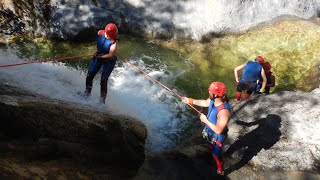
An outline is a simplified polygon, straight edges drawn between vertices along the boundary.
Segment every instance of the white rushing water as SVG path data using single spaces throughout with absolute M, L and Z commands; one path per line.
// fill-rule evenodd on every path
M 108 94 L 105 106 L 98 103 L 100 92 L 100 73 L 98 73 L 94 81 L 92 95 L 89 99 L 82 99 L 77 93 L 84 91 L 85 87 L 86 72 L 80 71 L 67 66 L 63 63 L 37 63 L 27 65 L 4 68 L 0 68 L 0 77 L 1 81 L 10 85 L 14 86 L 55 99 L 64 100 L 79 103 L 117 114 L 124 115 L 138 119 L 146 125 L 148 133 L 146 148 L 151 151 L 159 151 L 174 147 L 179 139 L 179 132 L 183 123 L 187 121 L 186 114 L 179 118 L 176 118 L 177 113 L 185 110 L 185 105 L 181 103 L 179 98 L 176 97 L 171 93 L 149 79 L 127 64 L 123 66 L 116 66 L 109 79 L 108 86 Z M 11 64 L 23 61 L 27 61 L 16 56 L 13 52 L 5 51 L 0 51 L 0 65 Z M 150 75 L 155 78 L 159 77 L 166 78 L 166 75 L 160 70 L 156 70 L 148 69 Z M 141 60 L 138 64 L 143 70 L 144 64 Z

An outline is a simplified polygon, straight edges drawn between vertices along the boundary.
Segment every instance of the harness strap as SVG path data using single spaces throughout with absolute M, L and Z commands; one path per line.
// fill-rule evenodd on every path
M 224 103 L 220 105 L 219 104 L 218 109 L 216 115 L 217 116 L 220 110 L 225 109 L 225 103 Z
M 222 147 L 222 143 L 219 141 L 213 139 L 212 141 L 217 145 L 220 147 Z
M 220 147 L 222 147 L 222 142 L 217 140 L 216 139 L 212 137 L 213 138 L 209 137 L 209 134 L 205 131 L 202 132 L 203 138 L 204 138 L 211 144 L 215 144 L 219 146 Z

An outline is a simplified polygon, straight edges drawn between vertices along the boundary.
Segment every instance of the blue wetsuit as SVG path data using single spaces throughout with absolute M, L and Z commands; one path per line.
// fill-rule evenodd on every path
M 227 130 L 227 128 L 220 134 L 215 133 L 208 125 L 206 125 L 203 130 L 203 137 L 211 144 L 209 148 L 218 168 L 218 171 L 223 171 L 223 160 L 221 154 L 223 146 L 223 143 L 227 135 L 228 128 Z M 207 119 L 216 126 L 218 120 L 217 116 L 220 110 L 225 109 L 229 110 L 231 113 L 231 108 L 229 104 L 227 102 L 218 106 L 214 106 L 214 100 L 211 100 L 210 103 L 208 110 Z
M 115 66 L 117 58 L 118 57 L 114 56 L 111 58 L 101 58 L 93 57 L 92 62 L 89 68 L 86 80 L 86 91 L 89 95 L 91 93 L 93 80 L 98 71 L 100 70 L 103 65 L 103 68 L 101 76 L 101 80 L 100 82 L 101 88 L 100 93 L 101 91 L 101 97 L 104 103 L 107 93 L 107 84 L 108 78 L 110 75 Z M 105 37 L 104 34 L 104 30 L 103 32 L 102 30 L 97 39 L 97 50 L 96 54 L 97 56 L 101 56 L 109 53 L 110 48 L 113 43 L 114 45 L 114 41 Z
M 244 70 L 241 78 L 237 87 L 237 91 L 241 93 L 244 89 L 245 90 L 250 94 L 256 89 L 256 82 L 259 77 L 260 77 L 261 73 L 261 69 L 262 67 L 260 63 L 249 61 L 244 68 Z

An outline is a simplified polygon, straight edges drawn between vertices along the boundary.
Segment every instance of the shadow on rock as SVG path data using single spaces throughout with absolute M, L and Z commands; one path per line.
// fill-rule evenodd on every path
M 251 126 L 258 125 L 258 127 L 247 134 L 243 136 L 240 136 L 238 140 L 231 145 L 225 153 L 226 156 L 229 156 L 235 152 L 241 150 L 239 149 L 245 148 L 244 152 L 240 160 L 236 163 L 232 165 L 225 170 L 225 174 L 227 175 L 234 171 L 239 169 L 244 166 L 259 152 L 263 149 L 268 149 L 272 147 L 279 139 L 281 135 L 280 126 L 281 128 L 281 117 L 277 115 L 273 114 L 269 114 L 266 118 L 263 118 L 253 122 L 246 122 L 237 120 L 236 122 L 238 125 L 250 127 Z

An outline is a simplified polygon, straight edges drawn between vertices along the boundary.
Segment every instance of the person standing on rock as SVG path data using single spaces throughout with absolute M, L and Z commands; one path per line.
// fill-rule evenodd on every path
M 271 64 L 268 62 L 264 62 L 263 65 L 262 65 L 266 75 L 267 81 L 264 94 L 269 94 L 270 92 L 270 88 L 275 86 L 275 77 L 272 72 L 271 69 Z M 258 86 L 257 90 L 258 92 L 262 84 L 261 80 L 262 78 L 260 77 L 258 82 Z
M 228 130 L 227 125 L 231 117 L 231 108 L 228 102 L 228 99 L 226 95 L 226 86 L 221 82 L 212 82 L 208 88 L 209 96 L 207 99 L 194 99 L 186 97 L 182 97 L 182 101 L 187 104 L 196 105 L 202 107 L 208 107 L 208 112 L 207 116 L 201 113 L 200 118 L 201 122 L 206 123 L 202 133 L 204 138 L 210 143 L 208 151 L 210 152 L 217 165 L 217 175 L 224 175 L 224 168 L 223 161 L 221 153 L 222 153 L 223 143 L 227 135 Z
M 105 104 L 105 102 L 107 94 L 107 82 L 109 77 L 115 66 L 117 58 L 115 54 L 117 47 L 118 39 L 116 38 L 118 34 L 118 29 L 116 25 L 112 23 L 108 23 L 110 24 L 107 24 L 104 30 L 99 30 L 98 32 L 97 45 L 97 51 L 94 57 L 93 58 L 87 74 L 86 81 L 86 89 L 84 93 L 85 96 L 90 96 L 92 88 L 93 80 L 98 71 L 99 71 L 103 65 L 103 67 L 100 84 L 101 85 L 100 96 L 100 103 Z
M 264 62 L 264 58 L 261 56 L 256 56 L 254 63 L 253 61 L 249 61 L 241 65 L 234 68 L 234 73 L 237 86 L 236 93 L 236 100 L 239 101 L 241 100 L 242 91 L 247 90 L 242 99 L 244 99 L 243 100 L 248 98 L 256 88 L 258 78 L 261 76 L 263 82 L 260 91 L 262 94 L 265 90 L 267 80 L 264 69 L 263 70 L 262 65 Z M 238 75 L 238 71 L 242 69 L 244 69 L 240 80 L 239 81 Z

